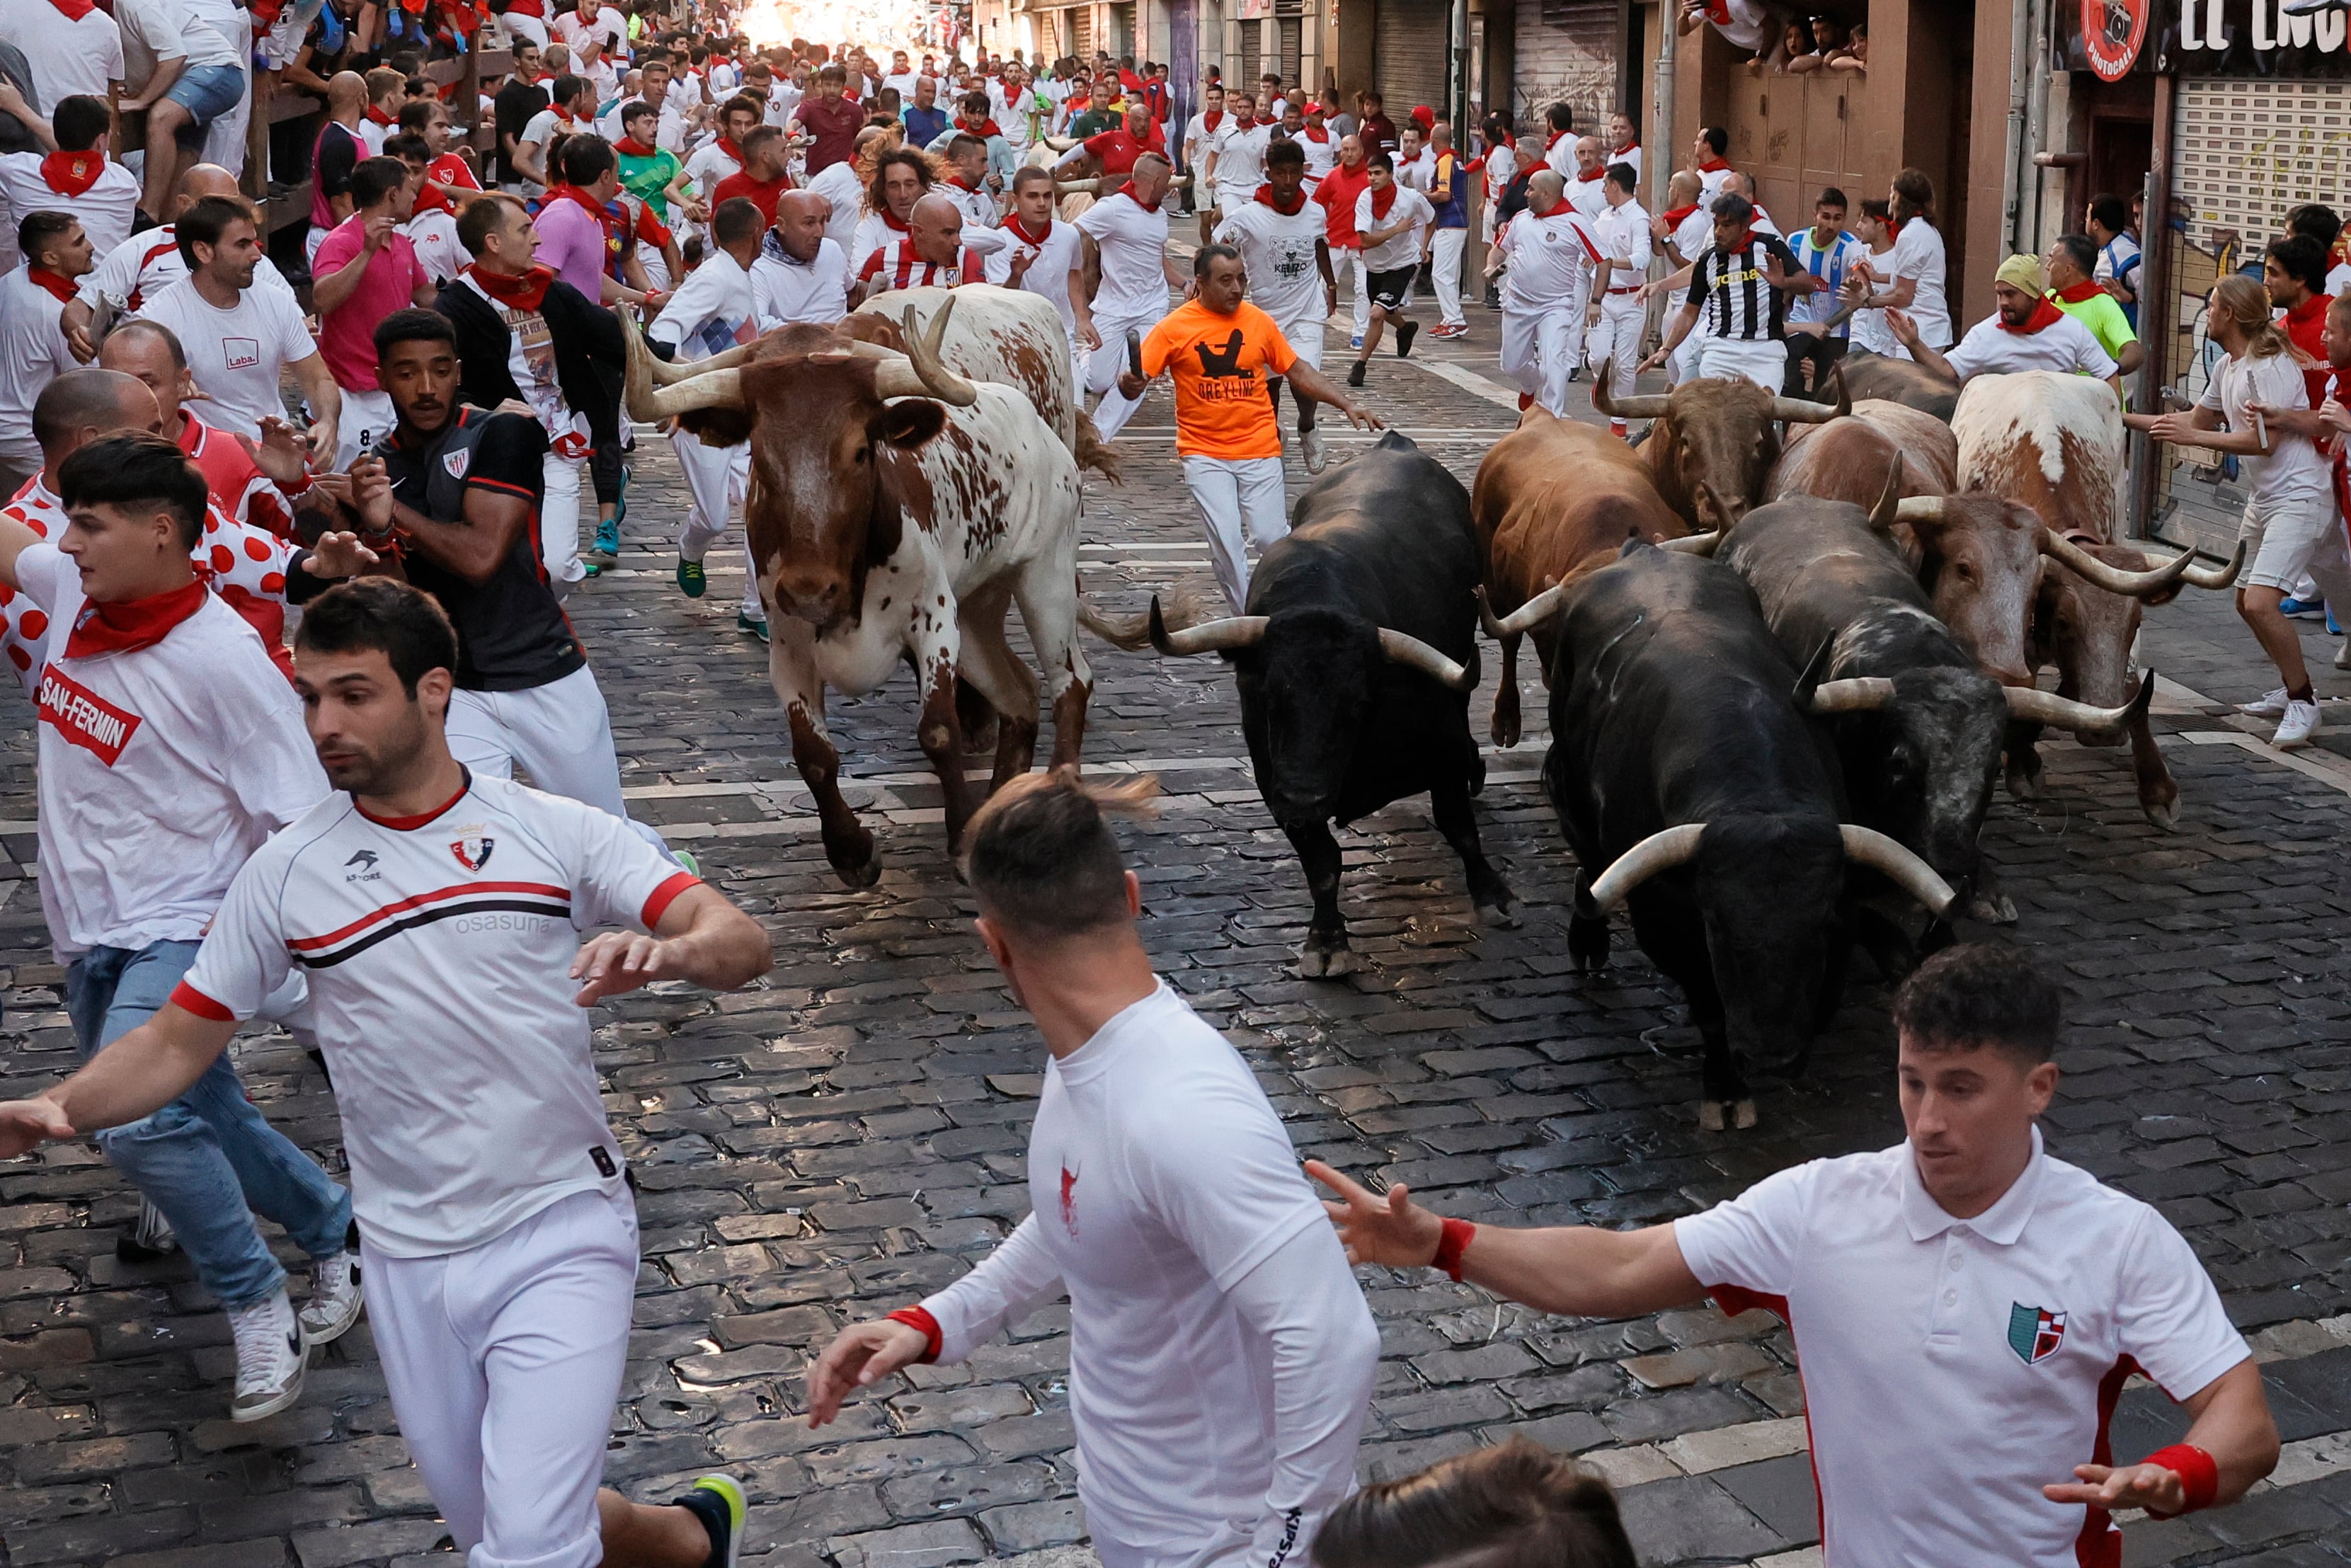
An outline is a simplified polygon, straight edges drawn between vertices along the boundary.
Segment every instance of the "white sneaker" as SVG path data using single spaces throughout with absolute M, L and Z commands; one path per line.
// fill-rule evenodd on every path
M 1321 474 L 1327 467 L 1329 460 L 1326 443 L 1319 427 L 1311 427 L 1301 434 L 1301 450 L 1305 467 L 1310 474 Z
M 2308 744 L 2321 726 L 2321 712 L 2315 700 L 2294 699 L 2289 702 L 2272 740 L 2273 747 L 2279 749 L 2293 749 Z
M 2285 688 L 2282 686 L 2273 689 L 2253 702 L 2240 705 L 2238 711 L 2251 716 L 2282 717 L 2288 710 L 2288 699 Z
M 2346 635 L 2339 643 L 2333 660 L 2335 669 L 2351 670 L 2351 635 Z
M 340 1337 L 358 1321 L 363 1306 L 363 1294 L 355 1259 L 347 1250 L 312 1262 L 310 1295 L 299 1312 L 298 1321 L 306 1345 L 324 1344 Z
M 282 1288 L 266 1300 L 229 1312 L 237 1356 L 237 1380 L 232 1404 L 232 1420 L 240 1423 L 261 1420 L 289 1406 L 298 1398 L 308 1364 L 301 1330 L 286 1291 Z

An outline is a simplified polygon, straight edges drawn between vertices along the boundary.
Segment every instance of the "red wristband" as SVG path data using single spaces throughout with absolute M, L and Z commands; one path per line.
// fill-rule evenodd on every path
M 898 1322 L 915 1329 L 925 1335 L 927 1342 L 925 1352 L 919 1359 L 923 1364 L 935 1363 L 943 1346 L 943 1332 L 935 1316 L 923 1307 L 917 1305 L 894 1311 L 887 1314 L 887 1321 Z
M 1463 1256 L 1478 1228 L 1469 1221 L 1450 1218 L 1443 1219 L 1440 1241 L 1430 1266 L 1441 1270 L 1457 1282 L 1462 1279 Z
M 2147 1455 L 2140 1463 L 2158 1466 L 2174 1470 L 2182 1479 L 2186 1500 L 2179 1513 L 2194 1512 L 2210 1507 L 2216 1499 L 2219 1480 L 2217 1463 L 2206 1450 L 2190 1445 L 2179 1444 L 2164 1448 Z M 2169 1519 L 2179 1515 L 2160 1513 L 2151 1509 L 2147 1511 L 2155 1519 Z

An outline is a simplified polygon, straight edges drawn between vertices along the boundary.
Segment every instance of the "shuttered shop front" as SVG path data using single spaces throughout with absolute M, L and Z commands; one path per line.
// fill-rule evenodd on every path
M 1374 76 L 1391 120 L 1401 125 L 1411 107 L 1427 104 L 1442 115 L 1448 99 L 1447 85 L 1451 6 L 1443 0 L 1377 0 L 1374 26 Z
M 1579 132 L 1596 127 L 1602 116 L 1615 107 L 1622 8 L 1616 0 L 1520 0 L 1516 8 L 1514 109 L 1521 131 L 1534 125 L 1552 103 L 1564 101 L 1573 109 Z

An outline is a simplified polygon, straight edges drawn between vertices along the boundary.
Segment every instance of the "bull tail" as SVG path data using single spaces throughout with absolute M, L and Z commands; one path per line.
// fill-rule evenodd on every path
M 1081 406 L 1075 413 L 1075 457 L 1080 469 L 1092 469 L 1112 484 L 1122 486 L 1121 461 L 1108 444 L 1102 441 L 1090 414 Z
M 1124 651 L 1135 651 L 1151 646 L 1148 609 L 1125 615 L 1107 615 L 1094 609 L 1083 597 L 1081 583 L 1078 607 L 1079 624 L 1101 640 Z M 1190 586 L 1180 586 L 1168 594 L 1163 606 L 1163 624 L 1167 631 L 1182 631 L 1228 614 L 1220 597 L 1214 601 Z

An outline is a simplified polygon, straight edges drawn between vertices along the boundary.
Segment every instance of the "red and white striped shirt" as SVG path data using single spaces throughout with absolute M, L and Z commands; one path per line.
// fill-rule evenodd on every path
M 183 406 L 183 425 L 177 440 L 182 450 L 204 476 L 213 505 L 229 517 L 287 541 L 295 538 L 291 508 L 283 494 L 256 466 L 249 454 L 234 436 L 207 424 Z
M 872 294 L 920 287 L 955 287 L 963 284 L 985 282 L 983 258 L 969 248 L 959 251 L 956 265 L 925 262 L 915 254 L 909 237 L 900 237 L 872 252 L 860 272 L 860 282 L 875 286 Z

